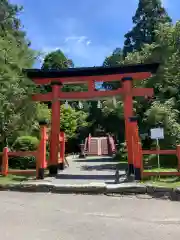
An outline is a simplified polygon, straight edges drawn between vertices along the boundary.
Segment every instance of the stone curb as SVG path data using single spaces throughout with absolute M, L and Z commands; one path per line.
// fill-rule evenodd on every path
M 0 191 L 8 191 L 31 192 L 55 193 L 64 194 L 62 193 L 75 194 L 119 194 L 123 195 L 142 194 L 147 194 L 155 198 L 163 198 L 170 199 L 176 201 L 180 201 L 180 188 L 172 189 L 173 188 L 157 187 L 151 185 L 135 184 L 107 184 L 109 185 L 103 184 L 88 184 L 66 185 L 61 184 L 43 183 L 22 183 L 20 184 L 14 184 L 0 185 Z

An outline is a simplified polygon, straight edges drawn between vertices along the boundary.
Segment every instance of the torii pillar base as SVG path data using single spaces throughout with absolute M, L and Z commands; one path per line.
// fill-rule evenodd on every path
M 59 174 L 58 173 L 58 166 L 56 165 L 53 165 L 49 166 L 49 175 L 52 176 Z
M 129 177 L 131 175 L 134 174 L 135 171 L 134 166 L 133 164 L 128 164 L 128 172 L 127 173 Z
M 64 170 L 65 166 L 64 167 L 64 162 L 60 162 L 59 164 L 58 162 L 58 170 Z

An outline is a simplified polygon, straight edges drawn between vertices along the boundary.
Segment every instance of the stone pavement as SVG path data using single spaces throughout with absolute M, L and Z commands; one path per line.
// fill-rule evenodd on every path
M 102 195 L 72 195 L 36 193 L 0 192 L 0 197 L 1 201 L 0 208 L 1 215 L 0 224 L 1 235 L 0 239 L 5 240 L 93 240 L 121 240 L 119 239 L 128 240 L 172 240 L 179 239 L 180 231 L 180 219 L 179 202 L 175 202 L 159 200 L 158 201 L 148 196 L 144 197 L 127 196 L 121 197 L 109 197 Z
M 124 174 L 125 176 L 125 168 L 128 166 L 125 164 L 120 164 L 119 161 L 113 160 L 112 158 L 108 157 L 89 157 L 82 159 L 80 159 L 76 156 L 74 159 L 72 156 L 67 159 L 69 164 L 69 168 L 68 166 L 65 170 L 59 172 L 56 178 L 48 178 L 52 183 L 67 184 L 77 184 L 98 183 L 106 183 L 106 184 L 110 183 L 111 184 L 115 182 L 115 176 L 116 168 L 119 168 L 119 174 L 123 176 Z

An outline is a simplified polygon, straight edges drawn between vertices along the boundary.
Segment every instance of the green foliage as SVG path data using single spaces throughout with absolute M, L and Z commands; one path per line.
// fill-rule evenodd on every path
M 42 69 L 54 69 L 58 70 L 66 68 L 73 67 L 73 63 L 72 60 L 66 58 L 66 57 L 60 49 L 55 51 L 54 51 L 46 55 L 42 66 Z
M 125 143 L 121 143 L 118 147 L 117 152 L 114 158 L 120 161 L 127 161 L 127 157 L 126 144 Z
M 103 65 L 103 66 L 107 67 L 118 66 L 121 62 L 122 60 L 123 62 L 123 53 L 121 49 L 120 48 L 116 48 L 113 52 L 112 55 L 109 56 L 105 58 Z
M 58 70 L 70 68 L 74 67 L 74 64 L 72 60 L 67 58 L 64 54 L 59 48 L 58 50 L 51 52 L 45 56 L 42 66 L 42 69 L 45 70 Z M 83 85 L 73 84 L 69 85 L 63 85 L 62 90 L 62 91 L 66 92 L 77 91 L 85 91 L 87 90 L 87 86 Z M 42 92 L 49 92 L 51 91 L 51 87 L 49 86 L 42 86 L 41 89 Z
M 17 138 L 12 147 L 14 151 L 33 151 L 37 150 L 39 144 L 39 140 L 35 137 L 31 136 L 22 136 Z M 31 156 L 23 157 L 13 157 L 9 159 L 9 167 L 11 168 L 20 169 L 24 169 L 35 168 L 36 166 L 36 161 L 35 157 Z
M 133 52 L 135 50 L 140 51 L 144 44 L 151 44 L 156 41 L 155 36 L 155 31 L 158 25 L 158 24 L 162 23 L 171 22 L 171 20 L 166 11 L 162 6 L 162 4 L 160 0 L 139 0 L 138 8 L 137 9 L 135 14 L 132 19 L 133 21 L 134 27 L 129 32 L 125 34 L 125 39 L 123 52 L 126 57 L 129 52 Z
M 149 128 L 160 125 L 164 127 L 165 133 L 165 139 L 160 142 L 162 146 L 167 148 L 167 147 L 171 148 L 173 145 L 174 149 L 178 143 L 179 145 L 180 141 L 180 125 L 178 121 L 179 119 L 179 111 L 176 109 L 174 109 L 173 102 L 171 98 L 170 100 L 169 100 L 162 104 L 161 103 L 156 101 L 152 104 L 151 108 L 146 111 L 144 121 L 146 121 Z
M 86 120 L 87 116 L 87 115 L 85 112 L 81 111 L 77 111 L 71 107 L 65 108 L 65 105 L 62 105 L 61 108 L 61 118 L 60 127 L 63 132 L 64 130 L 67 138 L 68 139 L 76 137 L 77 133 L 83 129 L 84 128 L 88 126 L 88 124 Z
M 105 58 L 103 65 L 108 67 L 129 64 L 159 62 L 160 67 L 156 75 L 146 80 L 133 82 L 135 87 L 149 87 L 154 89 L 155 95 L 155 99 L 134 98 L 134 112 L 139 118 L 139 130 L 144 133 L 149 131 L 151 127 L 157 126 L 160 124 L 165 128 L 165 139 L 160 142 L 162 149 L 175 148 L 176 144 L 180 143 L 180 67 L 180 21 L 173 25 L 160 0 L 139 0 L 138 8 L 133 19 L 134 26 L 125 36 L 124 49 L 117 48 L 113 51 L 112 55 Z M 34 83 L 21 73 L 23 68 L 31 68 L 38 54 L 31 49 L 25 33 L 22 28 L 21 23 L 17 15 L 22 8 L 9 3 L 9 0 L 1 0 L 0 5 L 0 85 L 0 141 L 1 149 L 8 144 L 11 148 L 19 150 L 34 150 L 39 136 L 39 121 L 51 121 L 51 115 L 50 104 L 34 103 L 31 100 L 31 96 L 35 90 Z M 70 141 L 77 140 L 77 142 L 85 138 L 89 132 L 94 135 L 99 131 L 113 133 L 120 143 L 124 143 L 124 114 L 122 98 L 118 96 L 116 107 L 111 99 L 102 100 L 102 109 L 97 109 L 97 101 L 87 102 L 82 110 L 78 110 L 78 102 L 76 101 L 70 103 L 72 107 L 66 109 L 64 105 L 61 105 L 61 117 L 60 128 L 65 131 L 67 139 Z M 73 62 L 66 57 L 60 49 L 46 55 L 41 69 L 54 69 L 58 70 L 74 67 Z M 70 92 L 73 91 L 87 91 L 87 85 L 72 84 L 63 86 L 62 91 Z M 13 167 L 18 167 L 25 168 L 31 165 L 30 160 L 35 162 L 33 158 L 27 158 L 27 162 L 24 158 Z M 107 89 L 116 89 L 122 86 L 118 78 L 118 81 L 102 84 Z M 118 153 L 121 159 L 126 159 L 123 144 Z M 41 92 L 48 92 L 52 90 L 50 86 L 41 87 Z M 149 140 L 147 148 L 153 148 L 155 143 Z M 149 156 L 148 163 L 155 161 L 153 156 Z M 37 136 L 34 140 L 27 135 Z M 168 160 L 164 160 L 164 165 L 168 165 Z
M 173 168 L 177 169 L 178 164 L 178 160 L 176 156 L 177 155 L 160 155 L 160 167 L 163 168 Z M 146 156 L 148 157 L 144 156 L 144 169 L 150 170 L 151 169 L 158 168 L 158 162 L 157 155 L 153 154 L 148 156 Z
M 47 105 L 40 103 L 38 103 L 37 106 L 37 120 L 38 122 L 45 121 L 50 122 L 51 118 L 51 111 L 48 107 Z
M 19 151 L 33 151 L 37 149 L 38 147 L 39 141 L 36 137 L 30 136 L 20 136 L 22 137 L 18 137 L 12 146 L 13 149 Z
M 5 12 L 9 17 L 0 22 L 2 30 L 4 31 L 0 31 L 0 80 L 1 85 L 0 90 L 0 146 L 1 150 L 7 143 L 11 144 L 17 136 L 18 132 L 29 131 L 31 130 L 35 115 L 34 114 L 36 111 L 36 106 L 31 100 L 31 95 L 34 90 L 34 86 L 32 82 L 25 77 L 22 73 L 22 69 L 31 67 L 36 57 L 36 53 L 29 48 L 29 42 L 26 40 L 25 35 L 20 28 L 21 27 L 19 19 L 16 16 L 20 9 L 16 6 L 11 4 L 8 1 L 4 0 L 0 2 Z

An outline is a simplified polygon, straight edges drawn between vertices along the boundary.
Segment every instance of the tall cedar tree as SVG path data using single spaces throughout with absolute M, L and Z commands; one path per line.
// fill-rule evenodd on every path
M 172 22 L 171 18 L 168 15 L 165 9 L 162 5 L 162 4 L 161 0 L 139 0 L 138 8 L 137 9 L 135 14 L 132 19 L 133 21 L 134 26 L 125 36 L 124 48 L 123 51 L 124 57 L 126 57 L 128 53 L 133 51 L 135 50 L 140 51 L 143 45 L 144 44 L 150 44 L 154 42 L 155 42 L 155 34 L 154 30 L 156 30 L 159 23 L 163 23 Z
M 29 48 L 29 42 L 26 38 L 26 34 L 22 29 L 21 23 L 18 17 L 19 12 L 20 14 L 21 7 L 10 3 L 10 1 L 6 0 L 0 0 L 0 69 L 0 136 L 0 152 L 4 146 L 7 146 L 7 141 L 12 143 L 16 138 L 20 132 L 27 131 L 32 127 L 34 120 L 34 116 L 35 115 L 31 114 L 36 112 L 35 104 L 31 100 L 31 95 L 34 89 L 34 86 L 31 81 L 26 78 L 22 73 L 22 68 L 31 68 L 33 64 L 36 55 L 34 51 Z

